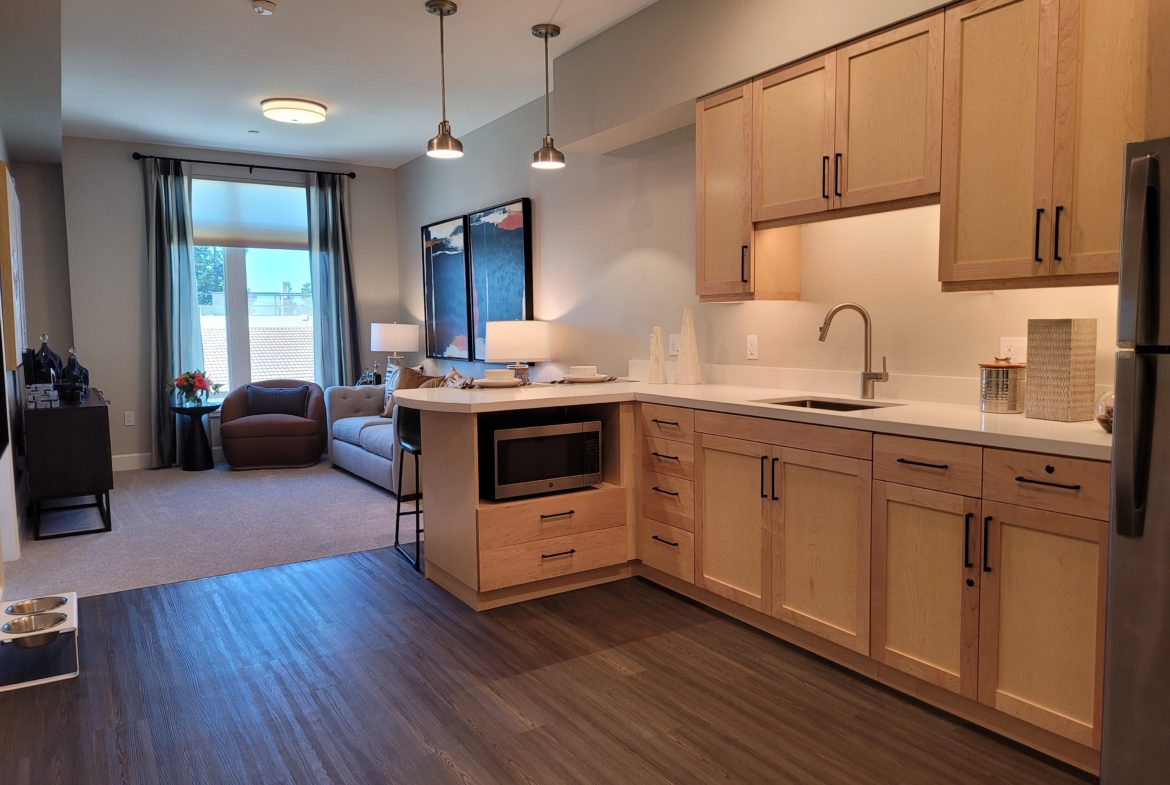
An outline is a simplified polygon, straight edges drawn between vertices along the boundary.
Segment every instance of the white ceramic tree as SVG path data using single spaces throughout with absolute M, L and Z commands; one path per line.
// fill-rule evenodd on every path
M 690 308 L 684 308 L 681 333 L 680 349 L 675 376 L 675 384 L 702 384 L 702 379 L 693 316 Z
M 665 384 L 667 380 L 665 362 L 665 356 L 662 339 L 662 330 L 660 326 L 654 326 L 650 336 L 650 365 L 647 383 L 652 384 Z

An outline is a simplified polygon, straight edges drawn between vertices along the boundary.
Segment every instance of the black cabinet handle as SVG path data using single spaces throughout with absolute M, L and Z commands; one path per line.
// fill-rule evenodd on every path
M 984 573 L 991 573 L 992 569 L 989 563 L 989 539 L 990 525 L 993 519 L 993 516 L 985 516 L 983 524 L 983 549 L 982 560 L 983 562 L 982 569 Z
M 771 465 L 771 485 L 772 489 L 771 498 L 773 500 L 779 500 L 779 497 L 776 492 L 776 466 L 780 458 L 773 457 Z
M 680 457 L 678 456 L 667 455 L 654 451 L 651 455 L 660 459 L 676 461 L 680 461 Z
M 655 418 L 650 421 L 660 425 L 666 425 L 675 427 L 679 427 L 679 422 L 675 421 L 667 421 Z
M 829 200 L 830 196 L 827 189 L 827 182 L 829 162 L 829 156 L 822 156 L 822 197 Z
M 575 510 L 571 509 L 570 510 L 563 512 L 552 514 L 541 514 L 539 519 L 547 520 L 573 516 L 575 514 Z
M 1034 236 L 1034 261 L 1038 263 L 1043 261 L 1040 251 L 1040 232 L 1042 216 L 1044 212 L 1044 208 L 1037 208 L 1036 212 Z
M 950 469 L 948 464 L 939 464 L 924 462 L 903 458 L 898 458 L 896 462 L 902 464 L 942 470 Z
M 1061 218 L 1064 207 L 1058 204 L 1055 209 L 1054 222 L 1054 236 L 1053 259 L 1057 262 L 1062 262 L 1062 257 L 1060 254 L 1060 230 Z
M 760 497 L 763 499 L 769 498 L 765 489 L 765 469 L 768 456 L 764 455 L 760 457 Z
M 834 194 L 839 197 L 843 195 L 840 189 L 840 173 L 842 162 L 842 153 L 835 153 L 834 180 Z
M 541 560 L 548 559 L 556 558 L 573 555 L 576 551 L 575 549 L 569 549 L 569 550 L 548 554 L 541 554 Z
M 1016 482 L 1021 483 L 1037 485 L 1065 490 L 1080 491 L 1082 486 L 1079 484 L 1067 484 L 1041 480 L 1032 479 L 1021 476 L 1017 476 L 1015 479 Z
M 970 557 L 970 526 L 976 513 L 969 512 L 965 514 L 964 525 L 964 568 L 967 569 L 973 568 L 973 564 Z
M 665 495 L 669 495 L 675 497 L 680 496 L 680 492 L 667 490 L 661 488 L 657 486 L 653 486 L 652 490 Z
M 657 535 L 652 535 L 652 539 L 672 547 L 678 547 L 680 542 L 673 542 L 660 537 Z
M 748 246 L 744 244 L 741 248 L 741 272 L 740 281 L 743 283 L 748 283 L 748 279 L 746 271 L 746 265 L 745 258 L 748 251 Z

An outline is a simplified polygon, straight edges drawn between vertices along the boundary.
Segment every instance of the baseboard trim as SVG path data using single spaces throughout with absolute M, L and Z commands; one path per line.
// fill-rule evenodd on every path
M 150 453 L 134 453 L 130 454 L 112 455 L 112 461 L 113 471 L 118 472 L 145 469 L 150 467 Z

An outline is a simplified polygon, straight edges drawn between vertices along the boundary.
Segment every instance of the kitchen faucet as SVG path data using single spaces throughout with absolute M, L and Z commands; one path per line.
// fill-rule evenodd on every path
M 846 302 L 836 305 L 829 310 L 819 331 L 819 341 L 824 342 L 827 337 L 830 326 L 837 313 L 843 310 L 854 310 L 860 314 L 864 322 L 864 369 L 862 373 L 861 398 L 869 400 L 874 398 L 874 382 L 888 382 L 889 375 L 886 369 L 886 356 L 882 358 L 883 368 L 881 372 L 872 371 L 872 327 L 870 315 L 860 304 Z

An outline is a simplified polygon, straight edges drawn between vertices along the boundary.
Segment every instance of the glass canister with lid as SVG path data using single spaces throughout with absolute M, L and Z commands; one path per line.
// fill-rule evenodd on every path
M 1012 362 L 1011 357 L 997 358 L 992 363 L 980 363 L 980 394 L 981 410 L 986 413 L 1022 413 L 1024 408 L 1024 389 L 1026 368 L 1025 364 Z

